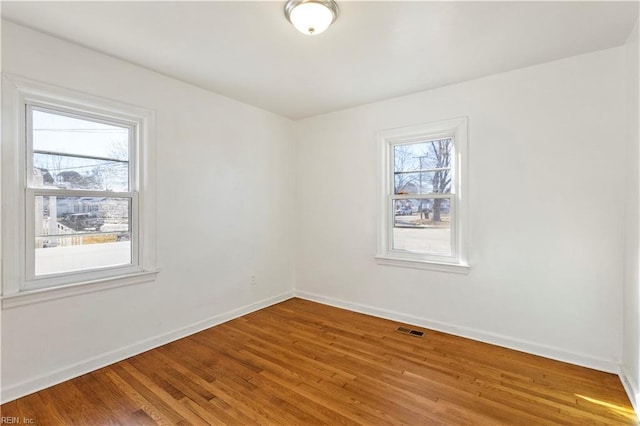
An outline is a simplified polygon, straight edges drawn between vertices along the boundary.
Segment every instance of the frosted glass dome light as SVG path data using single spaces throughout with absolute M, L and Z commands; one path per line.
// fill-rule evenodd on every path
M 296 29 L 306 35 L 316 35 L 321 33 L 327 29 L 335 20 L 338 14 L 338 7 L 334 0 L 290 0 L 285 3 L 284 9 L 285 15 L 289 21 L 293 24 Z

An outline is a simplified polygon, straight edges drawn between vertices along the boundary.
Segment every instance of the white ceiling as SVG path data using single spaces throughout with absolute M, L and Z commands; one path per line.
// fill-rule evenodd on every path
M 283 1 L 227 2 L 2 2 L 2 17 L 77 43 L 261 108 L 295 119 L 306 117 L 492 74 L 623 44 L 638 18 L 638 2 L 364 2 L 339 0 L 340 17 L 324 34 L 309 37 L 298 33 L 283 16 Z

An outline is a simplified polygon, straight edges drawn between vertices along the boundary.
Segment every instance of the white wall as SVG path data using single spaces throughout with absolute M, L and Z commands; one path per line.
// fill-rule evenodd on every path
M 294 124 L 298 144 L 297 165 L 297 197 L 296 292 L 305 297 L 459 334 L 601 369 L 617 372 L 622 356 L 622 302 L 624 173 L 625 149 L 624 48 L 614 48 L 308 119 Z M 376 265 L 377 181 L 375 131 L 462 116 L 469 116 L 470 209 L 470 274 L 462 275 Z
M 194 87 L 115 59 L 7 22 L 2 23 L 2 71 L 88 93 L 156 110 L 157 175 L 158 266 L 161 271 L 155 283 L 136 285 L 26 306 L 2 310 L 2 399 L 6 400 L 162 343 L 178 336 L 289 296 L 293 287 L 293 243 L 291 230 L 293 217 L 293 143 L 290 120 Z M 257 285 L 249 286 L 251 274 L 256 276 Z
M 622 369 L 633 401 L 635 397 L 636 409 L 640 411 L 640 279 L 639 273 L 640 251 L 639 225 L 640 217 L 640 186 L 639 163 L 640 159 L 639 144 L 639 89 L 639 50 L 638 23 L 631 34 L 626 45 L 626 75 L 628 148 L 627 155 L 628 174 L 627 185 L 626 224 L 624 292 L 623 361 Z

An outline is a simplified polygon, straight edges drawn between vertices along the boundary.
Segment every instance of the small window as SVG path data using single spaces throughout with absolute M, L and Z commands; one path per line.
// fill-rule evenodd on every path
M 25 103 L 27 129 L 26 144 L 28 152 L 27 171 L 27 215 L 34 218 L 33 236 L 27 239 L 28 281 L 60 274 L 135 265 L 137 261 L 137 236 L 132 225 L 138 222 L 138 206 L 136 185 L 133 179 L 137 168 L 131 154 L 136 146 L 136 124 L 92 115 L 80 112 L 70 112 L 60 108 L 43 107 L 35 103 Z
M 466 152 L 466 119 L 457 119 L 405 128 L 379 131 L 381 188 L 380 234 L 378 259 L 379 263 L 392 265 L 466 272 L 467 267 L 465 244 L 465 201 L 462 196 L 464 187 L 463 183 Z
M 155 213 L 152 208 L 154 201 L 154 151 L 151 143 L 153 119 L 151 111 L 19 78 L 3 76 L 3 89 L 14 102 L 3 118 L 3 189 L 15 202 L 3 212 L 3 308 L 13 304 L 12 299 L 18 296 L 33 296 L 33 290 L 66 288 L 65 294 L 69 294 L 68 285 L 86 284 L 107 286 L 152 280 L 155 273 Z M 39 301 L 44 297 L 38 292 Z

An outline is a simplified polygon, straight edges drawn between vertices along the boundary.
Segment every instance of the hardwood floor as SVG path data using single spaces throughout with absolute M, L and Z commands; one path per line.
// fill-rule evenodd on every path
M 351 312 L 299 299 L 292 299 L 3 405 L 1 416 L 32 419 L 37 425 L 112 425 L 263 424 L 294 425 L 298 424 L 363 425 L 396 424 L 419 425 L 585 425 L 589 424 L 622 425 L 637 424 L 637 420 L 617 376 L 445 334 Z M 399 325 L 423 331 L 423 338 L 396 331 Z

